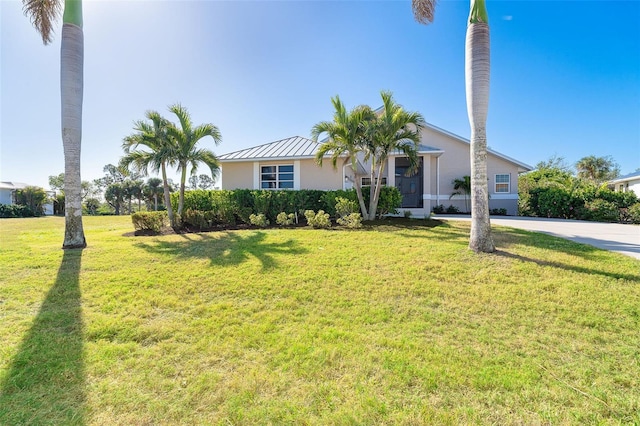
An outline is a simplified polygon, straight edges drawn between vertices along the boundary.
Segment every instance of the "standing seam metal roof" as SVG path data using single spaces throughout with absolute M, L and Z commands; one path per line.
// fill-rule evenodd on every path
M 293 158 L 314 157 L 321 143 L 315 142 L 312 140 L 298 136 L 292 137 L 261 145 L 254 147 L 241 150 L 226 154 L 220 155 L 219 159 L 223 161 L 238 160 L 247 160 L 279 158 Z

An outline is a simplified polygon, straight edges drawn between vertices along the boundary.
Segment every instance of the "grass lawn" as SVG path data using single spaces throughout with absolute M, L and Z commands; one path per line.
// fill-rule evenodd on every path
M 303 424 L 311 425 L 528 424 L 639 424 L 640 414 L 640 261 L 542 234 L 499 228 L 493 230 L 499 253 L 479 256 L 467 250 L 468 223 L 400 220 L 357 231 L 297 229 L 251 230 L 133 238 L 130 217 L 86 217 L 87 250 L 62 251 L 63 218 L 33 219 L 2 219 L 0 225 L 0 425 L 78 424 L 113 425 L 206 425 Z

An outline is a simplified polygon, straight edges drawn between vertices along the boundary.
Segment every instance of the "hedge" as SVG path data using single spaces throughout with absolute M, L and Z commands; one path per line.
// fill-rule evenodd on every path
M 177 221 L 183 226 L 199 229 L 210 228 L 218 224 L 235 224 L 239 222 L 251 224 L 250 216 L 263 214 L 270 223 L 275 224 L 280 213 L 294 214 L 302 219 L 305 211 L 310 210 L 316 211 L 323 210 L 332 217 L 336 216 L 335 204 L 338 197 L 350 200 L 357 201 L 357 196 L 355 190 L 335 190 L 331 191 L 311 190 L 259 190 L 240 189 L 236 190 L 191 190 L 185 192 L 182 218 Z M 391 213 L 396 213 L 401 204 L 401 195 L 395 187 L 383 187 L 380 196 L 378 211 L 379 215 Z M 175 212 L 178 204 L 178 193 L 173 193 L 171 202 Z M 363 188 L 366 202 L 368 203 L 368 188 Z

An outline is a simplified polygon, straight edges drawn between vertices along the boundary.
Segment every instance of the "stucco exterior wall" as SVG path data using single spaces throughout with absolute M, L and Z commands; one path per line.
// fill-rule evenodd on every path
M 221 184 L 222 189 L 260 189 L 260 167 L 274 165 L 294 165 L 294 181 L 295 189 L 310 189 L 327 190 L 342 189 L 344 179 L 341 166 L 334 170 L 330 161 L 324 162 L 323 167 L 318 166 L 313 159 L 307 159 L 291 160 L 284 159 L 275 161 L 266 161 L 226 162 L 222 163 Z
M 226 162 L 221 164 L 221 188 L 229 190 L 236 189 L 253 189 L 253 166 L 251 162 Z

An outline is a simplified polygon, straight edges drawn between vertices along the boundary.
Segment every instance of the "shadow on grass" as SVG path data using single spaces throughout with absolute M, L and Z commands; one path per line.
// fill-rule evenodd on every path
M 85 423 L 84 412 L 86 379 L 83 356 L 83 327 L 79 281 L 79 275 L 81 264 L 82 250 L 65 250 L 54 285 L 49 291 L 29 331 L 28 331 L 10 365 L 6 376 L 0 385 L 0 425 L 24 424 L 81 425 Z
M 305 248 L 299 246 L 295 240 L 288 240 L 284 242 L 270 243 L 265 241 L 267 233 L 262 231 L 254 232 L 229 232 L 223 231 L 209 234 L 205 233 L 199 234 L 180 234 L 182 241 L 159 241 L 152 243 L 139 243 L 135 245 L 155 254 L 165 255 L 177 258 L 196 258 L 209 259 L 212 265 L 227 266 L 238 265 L 253 257 L 261 261 L 263 271 L 279 266 L 274 256 L 283 254 L 290 255 L 299 255 L 308 252 Z

